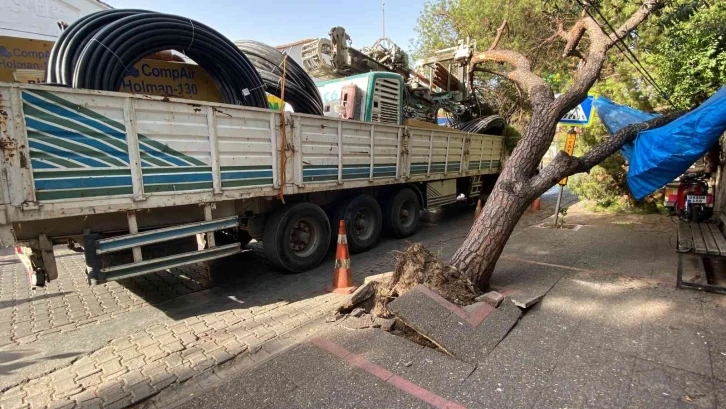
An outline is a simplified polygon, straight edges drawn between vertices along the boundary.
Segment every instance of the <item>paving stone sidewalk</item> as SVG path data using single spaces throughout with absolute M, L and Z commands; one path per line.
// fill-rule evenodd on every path
M 507 336 L 492 351 L 485 351 L 474 361 L 456 359 L 443 353 L 377 329 L 348 330 L 335 323 L 320 328 L 306 342 L 233 376 L 223 377 L 224 383 L 187 397 L 182 409 L 213 408 L 511 408 L 695 408 L 726 409 L 726 296 L 675 289 L 675 251 L 668 243 L 671 232 L 657 227 L 665 220 L 649 218 L 633 219 L 625 226 L 608 217 L 577 230 L 547 230 L 529 226 L 513 237 L 494 275 L 492 283 L 524 291 L 539 286 L 530 271 L 557 270 L 560 277 L 539 303 L 529 308 Z M 153 398 L 145 408 L 164 409 L 171 406 Z
M 82 256 L 69 250 L 59 250 L 60 279 L 44 289 L 33 292 L 28 288 L 20 265 L 6 258 L 0 272 L 0 316 L 7 331 L 2 333 L 4 345 L 0 342 L 0 404 L 1 408 L 46 407 L 123 407 L 143 400 L 170 386 L 185 384 L 221 365 L 249 365 L 266 359 L 278 351 L 298 342 L 323 323 L 323 318 L 335 310 L 345 297 L 322 292 L 331 277 L 333 258 L 331 253 L 320 267 L 302 275 L 285 275 L 270 268 L 259 254 L 259 247 L 253 247 L 249 252 L 215 266 L 212 276 L 193 268 L 94 287 L 86 287 Z M 471 212 L 452 211 L 438 226 L 425 227 L 413 238 L 438 251 L 445 257 L 453 252 L 471 225 Z M 406 245 L 406 241 L 384 240 L 373 250 L 353 257 L 354 278 L 360 282 L 365 276 L 389 270 L 394 260 L 391 252 Z M 539 223 L 551 212 L 554 197 L 545 200 L 542 212 L 525 215 L 520 228 Z

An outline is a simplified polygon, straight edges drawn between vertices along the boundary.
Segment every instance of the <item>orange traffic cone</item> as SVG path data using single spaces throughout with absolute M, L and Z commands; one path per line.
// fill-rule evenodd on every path
M 529 210 L 532 212 L 536 212 L 540 211 L 541 207 L 541 199 L 542 198 L 538 197 L 531 203 L 530 208 Z
M 475 223 L 481 213 L 483 207 L 484 206 L 480 198 L 477 202 L 477 204 L 475 210 L 474 219 L 474 221 Z
M 336 253 L 335 267 L 332 284 L 324 289 L 329 292 L 349 294 L 353 292 L 356 288 L 353 284 L 352 272 L 350 266 L 350 259 L 347 242 L 346 228 L 344 220 L 340 220 Z

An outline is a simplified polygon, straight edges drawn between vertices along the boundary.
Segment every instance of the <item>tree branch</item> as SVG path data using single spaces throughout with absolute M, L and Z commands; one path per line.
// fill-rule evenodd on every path
M 507 28 L 507 19 L 504 19 L 501 25 L 497 30 L 497 34 L 488 51 L 491 51 L 495 49 L 498 45 L 504 32 Z
M 526 90 L 531 99 L 537 99 L 541 102 L 551 101 L 554 97 L 551 89 L 542 78 L 532 72 L 530 61 L 522 54 L 518 52 L 510 50 L 492 50 L 475 54 L 471 61 L 472 67 L 483 62 L 491 61 L 501 63 L 506 63 L 514 67 L 514 70 L 507 72 L 505 77 L 515 82 Z M 544 101 L 540 100 L 544 97 Z
M 647 18 L 652 13 L 663 6 L 662 0 L 645 0 L 639 9 L 618 28 L 613 33 L 609 35 L 610 43 L 608 48 L 612 47 L 612 46 L 626 36 Z
M 663 126 L 682 116 L 686 112 L 676 111 L 655 118 L 648 121 L 634 124 L 624 127 L 606 140 L 591 149 L 581 157 L 570 156 L 563 151 L 558 152 L 557 156 L 531 180 L 531 188 L 537 191 L 545 191 L 565 177 L 578 173 L 587 171 L 613 154 L 626 144 L 633 141 L 642 131 Z
M 567 57 L 572 55 L 582 38 L 586 31 L 585 22 L 583 19 L 579 19 L 573 26 L 568 33 L 565 38 L 566 42 L 563 52 L 562 56 Z M 558 29 L 559 32 L 559 26 Z
M 583 17 L 578 23 L 582 21 L 590 41 L 589 52 L 582 67 L 578 71 L 573 85 L 553 102 L 550 113 L 559 119 L 583 100 L 590 89 L 594 84 L 606 60 L 606 55 L 609 49 L 614 46 L 621 36 L 628 33 L 641 23 L 654 11 L 661 6 L 663 0 L 644 0 L 639 9 L 618 28 L 613 35 L 608 36 L 598 22 L 589 16 Z

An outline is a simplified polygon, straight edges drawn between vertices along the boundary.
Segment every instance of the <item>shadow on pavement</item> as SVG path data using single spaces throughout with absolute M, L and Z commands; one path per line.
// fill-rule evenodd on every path
M 41 300 L 45 300 L 58 297 L 63 297 L 71 292 L 59 292 L 57 293 L 53 293 L 30 298 L 22 299 L 8 300 L 0 301 L 0 310 L 7 308 L 22 306 L 24 304 L 30 303 Z
M 39 352 L 35 350 L 24 350 L 9 351 L 0 351 L 0 376 L 5 375 L 9 375 L 22 368 L 44 361 L 48 361 L 58 359 L 73 358 L 85 354 L 84 352 L 72 352 L 52 355 L 38 359 L 32 359 L 32 356 L 39 354 Z

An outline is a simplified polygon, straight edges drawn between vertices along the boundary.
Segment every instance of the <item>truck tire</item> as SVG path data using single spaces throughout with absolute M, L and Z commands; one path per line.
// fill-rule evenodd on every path
M 337 225 L 339 220 L 345 220 L 348 246 L 351 253 L 358 253 L 366 251 L 375 245 L 378 241 L 380 237 L 382 229 L 382 213 L 379 205 L 375 198 L 367 194 L 363 194 L 344 202 L 338 207 L 335 219 L 333 224 Z
M 318 265 L 327 253 L 331 231 L 328 219 L 324 211 L 317 205 L 310 203 L 299 203 L 286 206 L 274 212 L 266 222 L 263 234 L 263 250 L 269 261 L 278 268 L 293 273 L 298 273 L 306 271 Z
M 400 238 L 410 237 L 415 232 L 418 227 L 418 220 L 420 215 L 421 209 L 417 195 L 411 188 L 403 188 L 386 200 L 384 204 L 384 216 L 383 220 L 386 231 L 395 237 Z

